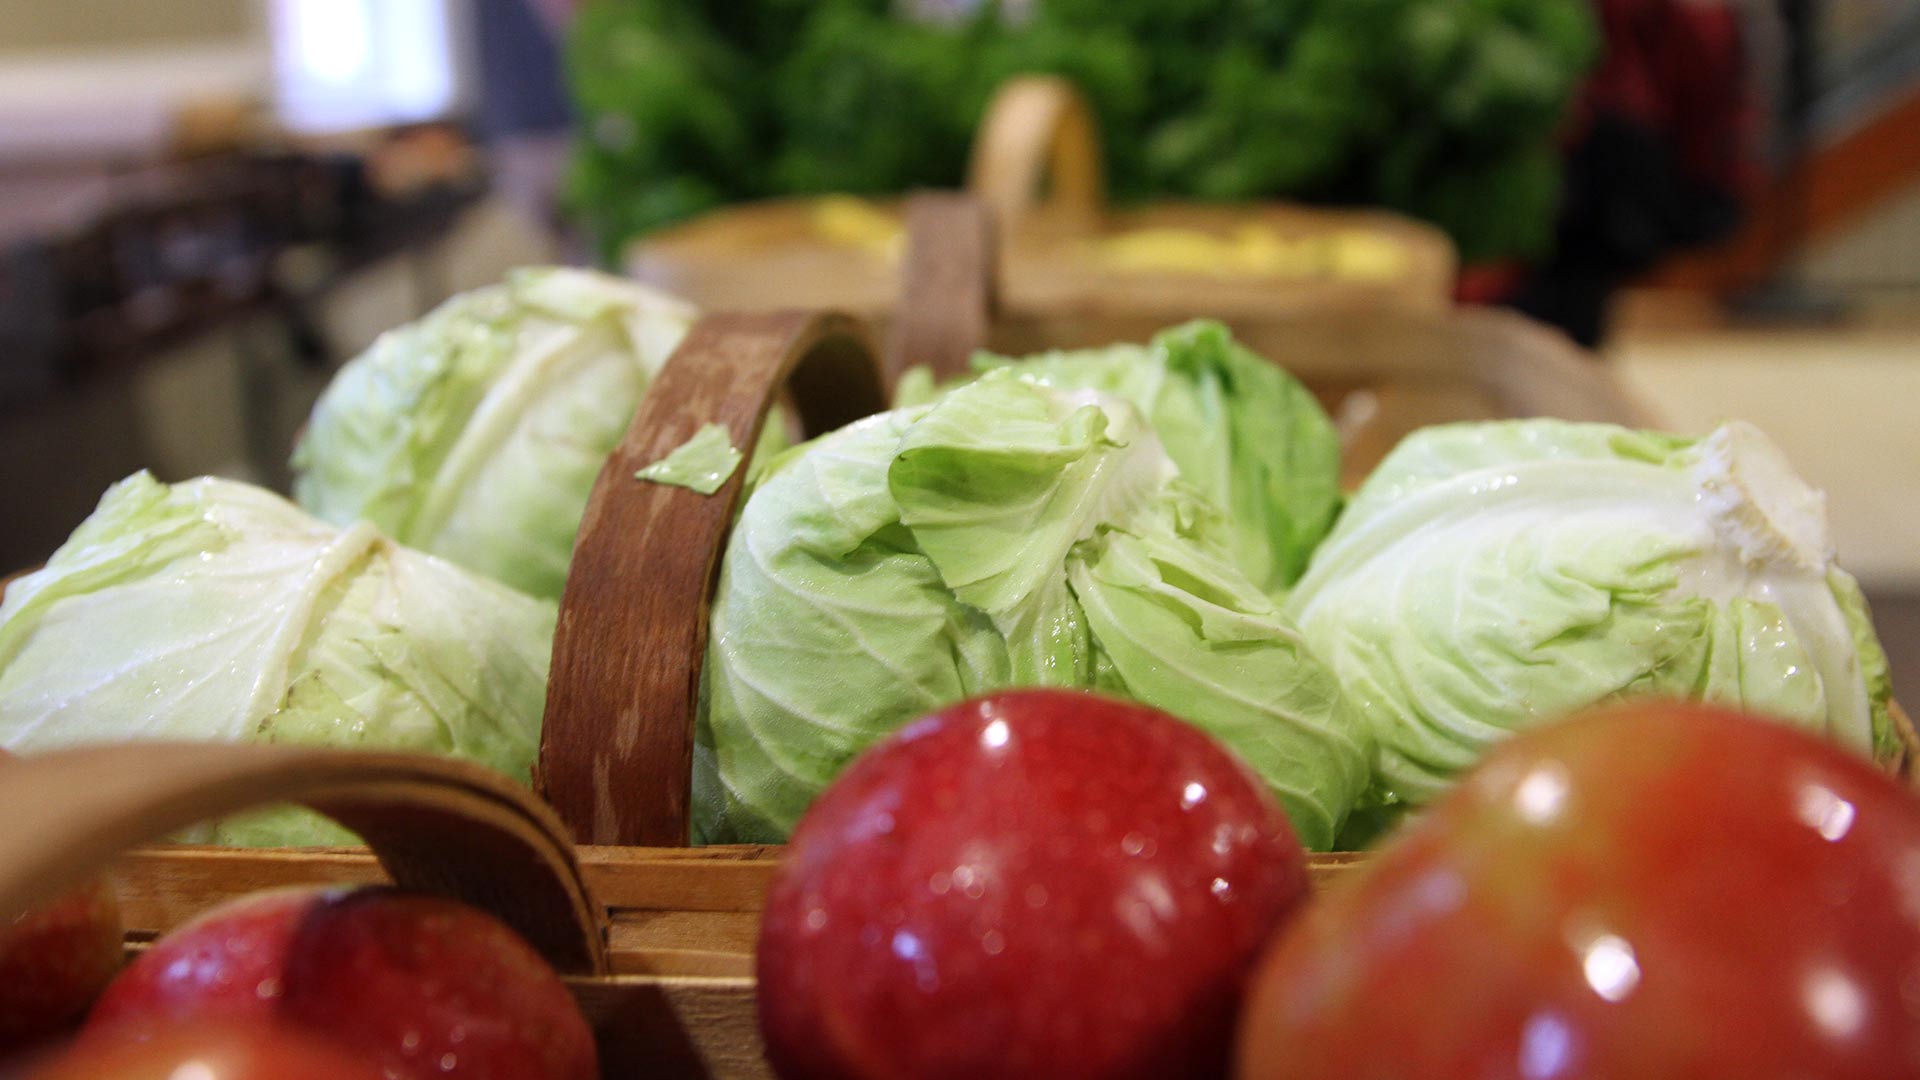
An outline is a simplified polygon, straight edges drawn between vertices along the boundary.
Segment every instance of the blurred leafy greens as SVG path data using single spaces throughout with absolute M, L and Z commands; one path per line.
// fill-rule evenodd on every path
M 568 203 L 610 254 L 629 237 L 729 202 L 791 193 L 884 193 L 960 182 L 973 130 L 994 88 L 1006 77 L 1031 71 L 1067 75 L 1086 90 L 1102 123 L 1115 197 L 1292 198 L 1392 207 L 1432 221 L 1451 232 L 1468 260 L 1531 254 L 1549 240 L 1560 175 L 1553 134 L 1596 45 L 1596 32 L 1586 0 L 1038 0 L 1016 20 L 991 1 L 970 15 L 938 21 L 903 18 L 887 0 L 598 0 L 585 6 L 572 33 L 569 63 L 583 137 L 569 184 Z

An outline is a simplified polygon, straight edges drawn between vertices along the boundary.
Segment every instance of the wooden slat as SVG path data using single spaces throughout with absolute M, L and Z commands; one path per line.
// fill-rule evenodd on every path
M 655 1080 L 770 1080 L 772 1075 L 764 1060 L 750 978 L 660 978 L 617 976 L 609 979 L 575 980 L 570 984 L 598 1037 L 605 1076 Z
M 376 883 L 387 880 L 374 857 L 363 849 L 227 849 L 193 846 L 158 845 L 133 849 L 115 863 L 128 927 L 147 932 L 170 929 L 211 905 L 251 891 L 304 885 Z M 577 849 L 581 876 L 616 923 L 644 923 L 661 915 L 758 913 L 778 863 L 779 848 L 752 846 L 697 848 L 630 848 L 586 846 Z M 1309 875 L 1317 885 L 1339 881 L 1365 862 L 1365 853 L 1329 853 L 1308 855 Z M 735 925 L 719 919 L 712 926 Z M 665 927 L 694 925 L 668 922 Z
M 676 951 L 688 951 L 745 956 L 752 955 L 758 935 L 760 914 L 758 910 L 725 912 L 627 910 L 619 913 L 610 934 L 610 943 L 616 954 L 636 955 Z

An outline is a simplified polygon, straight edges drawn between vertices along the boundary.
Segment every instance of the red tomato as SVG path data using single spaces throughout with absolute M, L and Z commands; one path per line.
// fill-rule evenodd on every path
M 1375 863 L 1294 924 L 1263 962 L 1241 1029 L 1241 1080 L 1451 1080 L 1740 1077 L 1882 1078 L 1920 1075 L 1920 800 L 1865 761 L 1778 723 L 1697 705 L 1647 703 L 1543 728 L 1508 741 L 1378 855 Z

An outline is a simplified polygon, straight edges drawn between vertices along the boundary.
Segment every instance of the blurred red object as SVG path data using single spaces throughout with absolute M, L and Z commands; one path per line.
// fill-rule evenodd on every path
M 1748 5 L 1732 0 L 1595 0 L 1607 51 L 1575 104 L 1569 141 L 1577 143 L 1589 136 L 1597 117 L 1613 117 L 1652 132 L 1673 152 L 1686 179 L 1736 195 L 1751 191 L 1761 178 L 1758 143 L 1763 126 L 1749 60 L 1750 31 Z
M 1740 0 L 1594 0 L 1607 49 L 1569 113 L 1565 136 L 1566 166 L 1562 207 L 1552 252 L 1525 274 L 1471 273 L 1462 284 L 1462 297 L 1501 302 L 1560 327 L 1584 345 L 1598 344 L 1613 295 L 1622 285 L 1678 252 L 1717 243 L 1734 234 L 1763 176 L 1761 145 L 1764 115 L 1754 60 L 1758 8 Z
M 529 4 L 546 23 L 557 31 L 567 24 L 580 5 L 581 0 L 528 0 Z

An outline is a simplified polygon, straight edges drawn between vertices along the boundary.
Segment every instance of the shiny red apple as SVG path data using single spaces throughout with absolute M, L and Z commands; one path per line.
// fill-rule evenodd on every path
M 1383 849 L 1359 879 L 1331 892 L 1280 938 L 1250 993 L 1241 1035 L 1241 1080 L 1335 1080 L 1404 1077 L 1425 1080 L 1565 1080 L 1632 1077 L 1879 1078 L 1920 1075 L 1920 800 L 1856 756 L 1778 723 L 1699 705 L 1650 703 L 1623 707 L 1528 732 L 1506 743 Z
M 1307 895 L 1304 856 L 1283 812 L 1263 783 L 1205 734 L 1156 710 L 1084 693 L 1020 690 L 969 701 L 912 724 L 861 757 L 814 803 L 798 827 L 767 901 L 758 952 L 760 1018 L 771 1064 L 787 1080 L 1176 1078 L 1222 1075 L 1242 986 L 1264 940 Z
M 27 1075 L 26 1080 L 417 1080 L 410 1074 L 390 1072 L 325 1040 L 271 1024 L 192 1026 L 160 1032 L 149 1040 L 92 1040 L 52 1059 Z
M 120 970 L 124 959 L 122 924 L 113 887 L 106 878 L 98 878 L 0 926 L 0 1057 L 64 1032 L 84 1016 L 90 1003 Z M 0 750 L 0 767 L 16 759 Z
M 382 889 L 281 891 L 242 898 L 206 914 L 162 939 L 107 989 L 89 1019 L 82 1038 L 142 1038 L 186 1022 L 281 1023 L 348 1048 L 393 1071 L 454 1080 L 587 1080 L 598 1075 L 593 1034 L 561 980 L 523 940 L 491 916 L 452 901 Z

